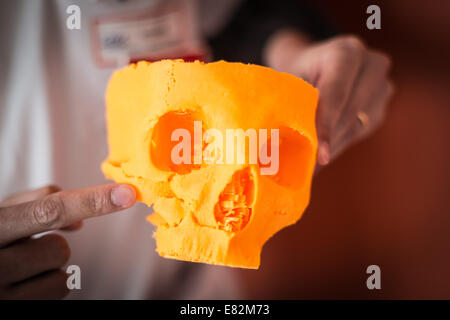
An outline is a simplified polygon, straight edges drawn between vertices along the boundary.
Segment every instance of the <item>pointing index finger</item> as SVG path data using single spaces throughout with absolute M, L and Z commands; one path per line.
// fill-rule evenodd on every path
M 0 208 L 0 247 L 18 239 L 42 232 L 62 228 L 84 219 L 114 212 L 125 209 L 133 205 L 136 199 L 136 194 L 134 190 L 131 186 L 124 184 L 110 184 L 78 190 L 58 192 L 47 196 L 42 199 L 4 208 Z

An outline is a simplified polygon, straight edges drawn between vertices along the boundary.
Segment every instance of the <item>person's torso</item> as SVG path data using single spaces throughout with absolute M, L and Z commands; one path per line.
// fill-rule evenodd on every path
M 207 51 L 198 22 L 198 3 L 194 1 L 118 1 L 114 0 L 82 1 L 12 1 L 4 4 L 1 15 L 0 94 L 0 199 L 12 193 L 49 184 L 56 184 L 65 189 L 81 188 L 106 182 L 100 170 L 100 164 L 107 155 L 107 147 L 104 108 L 104 93 L 109 76 L 117 68 L 133 60 L 155 60 L 163 58 L 205 58 Z M 81 231 L 66 235 L 72 248 L 71 264 L 79 265 L 82 273 L 82 290 L 72 292 L 73 298 L 137 298 L 204 297 L 211 294 L 215 297 L 230 297 L 233 287 L 222 276 L 217 278 L 217 272 L 224 273 L 224 269 L 163 259 L 157 256 L 152 236 L 153 228 L 144 218 L 152 210 L 141 203 L 127 211 L 87 221 Z M 67 20 L 73 12 L 67 8 L 74 3 L 80 7 L 81 30 L 67 28 Z

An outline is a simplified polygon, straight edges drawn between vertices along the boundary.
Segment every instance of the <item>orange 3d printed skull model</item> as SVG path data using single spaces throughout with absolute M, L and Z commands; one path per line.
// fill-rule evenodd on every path
M 106 93 L 109 155 L 102 165 L 103 174 L 117 182 L 132 184 L 136 188 L 138 200 L 154 207 L 154 213 L 147 219 L 158 227 L 154 234 L 160 256 L 183 260 L 247 268 L 259 268 L 262 246 L 271 236 L 284 227 L 295 223 L 301 216 L 309 201 L 311 182 L 315 165 L 317 142 L 315 127 L 315 114 L 319 92 L 303 80 L 289 74 L 277 72 L 266 67 L 236 63 L 218 62 L 206 64 L 200 62 L 186 63 L 180 60 L 166 60 L 154 63 L 140 62 L 113 73 Z M 266 136 L 259 134 L 257 138 L 260 149 L 276 150 L 278 163 L 275 171 L 269 174 L 262 174 L 262 170 L 270 165 L 260 159 L 252 163 L 249 148 L 228 147 L 223 151 L 212 149 L 215 161 L 194 161 L 212 145 L 218 146 L 219 136 L 228 137 L 227 130 L 244 133 L 244 143 L 250 145 L 250 129 L 257 133 L 266 128 L 270 134 Z M 232 152 L 234 160 L 243 155 L 244 161 L 227 162 L 219 161 Z M 184 141 L 186 149 L 178 150 L 184 133 L 192 135 L 193 139 Z M 277 133 L 278 142 L 270 141 L 272 130 Z M 199 147 L 193 143 L 197 136 L 201 141 Z M 177 153 L 184 161 L 173 161 Z M 173 135 L 180 128 L 182 136 Z M 231 140 L 238 141 L 239 134 Z M 213 134 L 206 133 L 214 128 Z

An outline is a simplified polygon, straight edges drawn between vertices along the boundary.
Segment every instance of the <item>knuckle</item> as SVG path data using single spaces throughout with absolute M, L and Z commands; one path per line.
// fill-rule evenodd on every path
M 348 56 L 346 51 L 342 49 L 338 41 L 337 43 L 326 52 L 326 57 L 330 64 L 331 63 L 341 63 L 339 62 L 350 60 Z
M 104 210 L 102 209 L 106 207 L 109 205 L 109 201 L 105 195 L 97 191 L 94 191 L 87 196 L 84 206 L 87 211 L 95 213 L 100 213 Z
M 32 216 L 37 224 L 45 227 L 52 228 L 59 228 L 62 224 L 62 218 L 64 214 L 64 205 L 61 199 L 54 197 L 47 196 L 41 200 L 32 203 Z
M 358 38 L 354 36 L 344 36 L 337 39 L 333 42 L 333 46 L 328 50 L 327 57 L 328 61 L 332 63 L 343 64 L 350 66 L 353 65 L 361 65 L 365 58 L 366 52 L 365 46 L 362 41 Z
M 362 54 L 365 50 L 365 46 L 361 39 L 353 35 L 347 35 L 349 36 L 344 36 L 339 39 L 338 38 L 337 44 L 338 48 L 344 51 L 344 52 L 358 55 L 362 55 Z

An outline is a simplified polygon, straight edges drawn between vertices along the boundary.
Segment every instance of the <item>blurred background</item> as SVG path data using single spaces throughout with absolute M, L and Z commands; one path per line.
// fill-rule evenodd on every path
M 450 43 L 449 39 L 450 21 L 450 1 L 399 0 L 340 2 L 328 0 L 311 1 L 341 32 L 359 34 L 369 45 L 387 51 L 393 58 L 393 78 L 397 90 L 385 124 L 374 136 L 352 148 L 319 174 L 314 181 L 311 204 L 299 223 L 280 232 L 264 246 L 260 271 L 238 270 L 248 298 L 262 299 L 327 298 L 435 299 L 450 298 L 450 74 Z M 382 30 L 372 30 L 365 28 L 366 8 L 373 3 L 381 7 Z M 366 267 L 373 264 L 381 267 L 381 290 L 367 290 L 366 285 Z

